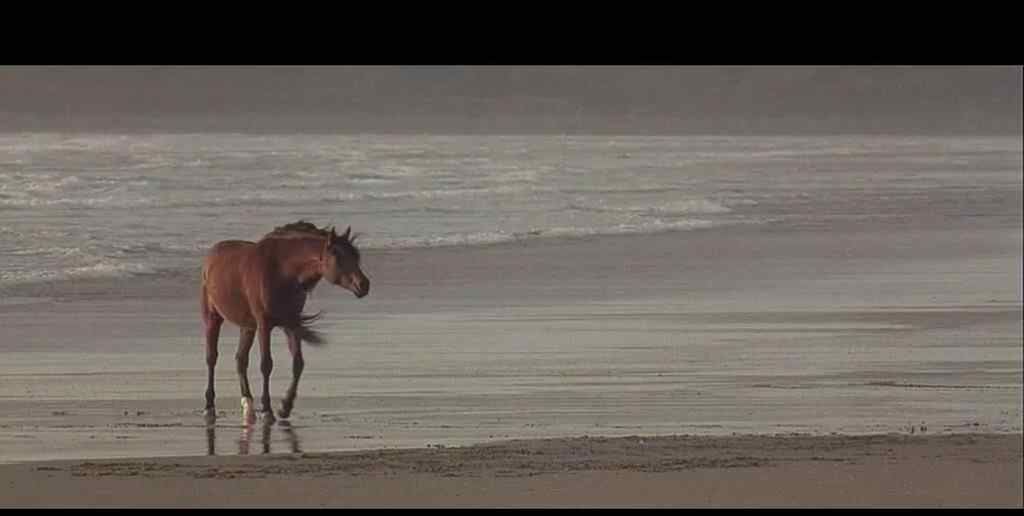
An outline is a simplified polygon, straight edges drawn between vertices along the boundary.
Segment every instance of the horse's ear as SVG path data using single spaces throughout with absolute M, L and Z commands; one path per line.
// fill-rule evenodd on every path
M 344 234 L 342 235 L 342 239 L 348 241 L 351 231 L 351 227 L 349 226 L 346 230 Z
M 334 226 L 331 226 L 331 227 L 326 240 L 326 243 L 329 247 L 334 242 L 337 237 Z

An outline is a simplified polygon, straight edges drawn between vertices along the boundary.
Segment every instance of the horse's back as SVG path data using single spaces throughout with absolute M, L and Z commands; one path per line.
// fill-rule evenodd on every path
M 208 273 L 211 268 L 218 264 L 226 262 L 234 262 L 240 259 L 243 252 L 251 248 L 255 245 L 253 242 L 240 240 L 225 240 L 218 243 L 211 247 L 203 259 L 203 277 L 206 278 Z
M 221 255 L 226 253 L 230 253 L 249 248 L 250 248 L 256 244 L 254 242 L 241 240 L 225 240 L 219 242 L 212 246 L 210 250 L 207 254 L 207 257 Z

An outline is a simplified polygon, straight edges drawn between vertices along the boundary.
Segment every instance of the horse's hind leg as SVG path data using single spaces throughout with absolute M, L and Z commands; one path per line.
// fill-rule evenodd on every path
M 215 390 L 214 388 L 215 368 L 218 356 L 218 343 L 220 331 L 223 323 L 223 318 L 215 312 L 204 310 L 203 316 L 205 329 L 206 353 L 206 361 L 208 369 L 208 385 L 205 393 L 206 403 L 204 414 L 208 421 L 216 418 L 215 403 Z
M 279 414 L 282 419 L 287 419 L 292 411 L 297 392 L 297 388 L 304 366 L 304 361 L 301 346 L 301 341 L 298 335 L 292 330 L 285 330 L 288 340 L 289 349 L 293 358 L 293 374 L 291 383 L 287 391 Z
M 240 328 L 240 336 L 238 349 L 236 353 L 236 360 L 237 372 L 239 377 L 242 400 L 241 399 L 243 423 L 248 424 L 254 423 L 254 415 L 252 409 L 253 402 L 247 374 L 249 355 L 255 336 L 255 331 L 250 329 Z

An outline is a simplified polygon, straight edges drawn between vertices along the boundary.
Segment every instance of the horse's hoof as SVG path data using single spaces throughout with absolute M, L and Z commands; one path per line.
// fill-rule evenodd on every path
M 265 425 L 272 425 L 275 421 L 275 417 L 272 410 L 268 410 L 266 411 L 261 411 L 259 415 L 261 422 Z
M 281 407 L 278 412 L 279 417 L 282 419 L 288 419 L 293 408 L 287 404 L 283 403 Z

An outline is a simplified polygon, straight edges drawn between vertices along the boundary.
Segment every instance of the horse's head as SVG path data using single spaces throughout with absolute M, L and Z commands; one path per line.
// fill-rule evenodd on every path
M 353 292 L 360 299 L 369 293 L 370 281 L 360 268 L 360 253 L 350 238 L 351 232 L 351 226 L 341 235 L 337 235 L 333 227 L 325 241 L 322 277 L 329 282 Z

